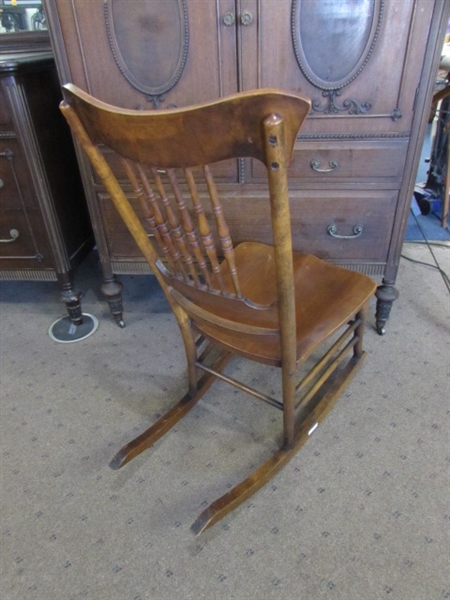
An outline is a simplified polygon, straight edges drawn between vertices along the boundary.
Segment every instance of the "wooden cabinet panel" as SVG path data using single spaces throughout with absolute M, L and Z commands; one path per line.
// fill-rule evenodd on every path
M 289 167 L 290 185 L 291 190 L 298 186 L 304 188 L 310 186 L 324 188 L 335 187 L 339 185 L 348 187 L 377 188 L 393 189 L 400 186 L 408 145 L 407 140 L 398 140 L 370 142 L 364 140 L 351 142 L 347 141 L 342 142 L 332 141 L 319 141 L 301 142 L 297 144 Z M 247 181 L 259 182 L 265 179 L 265 167 L 257 161 L 252 161 L 251 168 Z
M 316 107 L 302 129 L 302 134 L 340 133 L 381 133 L 410 131 L 413 114 L 412 109 L 421 74 L 421 70 L 429 33 L 434 3 L 429 0 L 412 1 L 366 0 L 362 2 L 317 2 L 282 0 L 259 0 L 258 7 L 258 28 L 254 30 L 255 41 L 251 54 L 242 57 L 243 79 L 244 89 L 272 86 L 296 90 L 310 97 Z M 364 10 L 372 12 L 376 31 L 373 37 L 373 45 L 363 50 L 359 68 L 352 72 L 350 67 L 355 61 L 348 60 L 349 68 L 325 81 L 325 71 L 312 54 L 314 47 L 301 38 L 296 40 L 293 31 L 309 32 L 316 40 L 316 54 L 321 54 L 321 62 L 325 64 L 345 62 L 348 55 L 358 57 L 364 44 L 356 44 L 352 32 L 353 23 Z M 306 15 L 312 6 L 316 9 L 322 24 L 322 29 L 314 29 L 318 22 L 306 26 L 293 23 L 296 6 L 300 6 Z M 320 76 L 311 77 L 313 67 L 317 62 Z M 302 63 L 309 62 L 300 67 L 298 53 L 303 50 Z M 341 76 L 347 70 L 350 77 Z M 280 46 L 279 40 L 286 40 Z M 256 71 L 251 65 L 257 65 Z
M 293 246 L 296 251 L 313 253 L 323 258 L 344 261 L 348 260 L 378 263 L 386 263 L 397 198 L 397 192 L 367 192 L 363 195 L 359 192 L 346 191 L 323 192 L 317 191 L 291 193 L 291 209 Z M 233 240 L 237 243 L 249 240 L 255 240 L 265 243 L 272 243 L 271 235 L 266 225 L 270 217 L 270 204 L 262 188 L 260 194 L 248 185 L 243 189 L 238 186 L 224 199 L 223 208 Z M 113 260 L 137 260 L 142 254 L 126 228 L 107 194 L 99 194 L 102 217 L 107 236 L 109 250 Z M 137 200 L 131 193 L 127 196 L 137 213 L 142 215 Z M 212 223 L 213 215 L 205 200 L 205 215 Z
M 185 8 L 186 48 L 185 63 L 173 88 L 163 93 L 152 96 L 141 92 L 132 85 L 137 81 L 125 78 L 119 59 L 122 54 L 129 53 L 129 47 L 120 49 L 120 43 L 125 44 L 124 39 L 132 40 L 132 46 L 141 50 L 142 55 L 151 69 L 147 83 L 150 88 L 157 87 L 170 71 L 173 52 L 177 53 L 180 42 L 170 20 L 173 16 L 173 10 L 164 10 L 161 2 L 147 2 L 143 8 L 142 0 L 124 0 L 127 9 L 120 13 L 123 22 L 114 24 L 108 18 L 108 10 L 113 5 L 110 0 L 91 0 L 87 2 L 69 2 L 56 0 L 48 2 L 47 11 L 50 21 L 57 16 L 59 23 L 53 23 L 53 29 L 60 29 L 62 46 L 71 50 L 59 65 L 62 82 L 72 81 L 90 93 L 106 102 L 128 108 L 144 108 L 182 106 L 212 99 L 235 92 L 237 88 L 237 67 L 235 58 L 236 40 L 235 28 L 223 24 L 223 16 L 230 12 L 234 14 L 234 0 L 219 0 L 212 2 L 201 0 L 187 0 L 178 4 Z M 126 32 L 116 43 L 111 40 L 122 27 Z
M 53 256 L 46 235 L 45 227 L 41 215 L 36 211 L 25 212 L 21 210 L 13 211 L 0 211 L 0 269 L 31 269 L 37 266 L 41 269 L 51 269 L 53 265 Z
M 12 123 L 10 114 L 7 105 L 6 100 L 2 91 L 0 87 L 0 131 L 7 131 L 8 129 L 12 129 Z
M 132 108 L 184 106 L 223 96 L 238 90 L 272 87 L 298 91 L 311 98 L 314 106 L 299 135 L 290 169 L 294 247 L 384 277 L 377 323 L 380 331 L 396 294 L 394 286 L 440 53 L 449 15 L 449 0 L 259 0 L 167 0 L 161 12 L 161 0 L 91 0 L 87 2 L 44 0 L 61 80 L 71 81 L 109 103 Z M 114 212 L 100 184 L 94 178 L 85 158 L 80 160 L 106 281 L 103 289 L 117 307 L 117 288 L 113 273 L 146 272 L 143 259 Z M 227 216 L 237 242 L 253 237 L 270 243 L 268 205 L 258 197 L 265 173 L 255 161 L 242 160 L 236 165 L 220 165 L 216 171 Z M 178 71 L 172 88 L 158 97 L 138 90 L 114 53 L 118 47 L 108 34 L 107 10 L 122 10 L 122 42 L 128 65 L 151 59 L 150 88 L 160 80 L 169 80 L 184 38 L 178 31 L 180 20 L 177 11 L 184 10 L 189 40 L 183 68 Z M 114 170 L 121 169 L 110 155 Z
M 37 201 L 36 194 L 25 159 L 22 153 L 19 142 L 15 139 L 11 138 L 9 139 L 0 139 L 0 210 L 5 210 L 20 207 L 37 207 Z
M 18 36 L 11 36 L 10 42 L 3 44 L 0 56 L 0 279 L 59 281 L 61 288 L 61 299 L 66 302 L 70 317 L 74 323 L 81 323 L 80 295 L 75 293 L 72 286 L 72 269 L 92 247 L 92 232 L 70 132 L 58 108 L 62 96 L 48 38 L 46 48 L 24 50 Z
M 387 261 L 388 252 L 398 195 L 396 192 L 365 192 L 363 196 L 360 192 L 345 191 L 330 192 L 309 191 L 299 195 L 291 194 L 292 231 L 294 248 L 299 251 L 308 252 L 332 261 L 355 261 L 381 263 Z

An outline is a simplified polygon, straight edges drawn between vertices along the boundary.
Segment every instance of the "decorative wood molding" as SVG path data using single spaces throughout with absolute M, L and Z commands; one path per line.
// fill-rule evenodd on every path
M 365 134 L 302 134 L 297 137 L 297 141 L 305 141 L 312 140 L 310 141 L 325 140 L 364 140 L 368 139 L 372 140 L 381 139 L 407 139 L 411 136 L 410 132 L 401 132 L 399 133 L 387 133 Z
M 372 104 L 369 102 L 359 103 L 357 100 L 348 98 L 344 100 L 342 104 L 336 103 L 336 98 L 341 95 L 341 90 L 337 89 L 333 90 L 324 90 L 321 95 L 326 99 L 326 103 L 322 104 L 320 99 L 312 99 L 312 110 L 318 112 L 322 112 L 325 114 L 337 114 L 342 111 L 347 111 L 349 115 L 358 114 L 365 114 L 372 108 Z
M 189 45 L 189 27 L 186 0 L 166 0 L 162 3 L 144 3 L 131 0 L 104 0 L 104 15 L 108 40 L 112 54 L 121 73 L 134 88 L 146 95 L 147 99 L 156 109 L 164 99 L 164 95 L 178 83 L 186 63 Z M 178 46 L 175 61 L 167 50 L 175 45 Z M 158 55 L 156 59 L 150 54 L 157 49 Z M 118 24 L 125 34 L 118 33 Z
M 112 260 L 111 265 L 114 273 L 127 275 L 132 274 L 148 274 L 153 272 L 144 258 L 142 261 L 134 260 L 136 261 L 116 261 Z
M 242 159 L 238 159 L 239 180 L 239 184 L 244 184 L 246 181 L 246 166 L 245 159 L 240 158 Z
M 1 55 L 11 53 L 15 54 L 21 52 L 28 52 L 26 53 L 36 52 L 51 51 L 51 44 L 48 31 L 20 31 L 22 32 L 10 33 L 1 33 Z
M 369 276 L 382 276 L 385 270 L 386 264 L 384 263 L 348 263 L 340 261 L 329 261 L 351 270 L 357 271 L 365 274 Z
M 0 280 L 8 281 L 57 281 L 57 276 L 55 271 L 47 269 L 40 270 L 36 269 L 30 270 L 20 270 L 20 271 L 11 269 L 5 270 L 1 269 L 0 272 Z M 16 257 L 9 257 L 14 259 L 18 257 Z M 24 259 L 29 258 L 27 257 L 23 257 Z M 33 259 L 34 257 L 29 257 Z
M 322 90 L 322 96 L 326 99 L 324 104 L 321 99 L 312 99 L 312 111 L 334 116 L 340 112 L 346 112 L 351 115 L 366 114 L 372 107 L 372 103 L 368 101 L 362 102 L 352 98 L 348 98 L 339 104 L 336 99 L 342 94 L 342 89 L 346 87 L 358 77 L 370 59 L 378 38 L 384 12 L 384 0 L 365 0 L 357 14 L 353 15 L 354 27 L 354 36 L 350 31 L 343 41 L 334 34 L 327 38 L 326 19 L 335 19 L 329 3 L 325 6 L 320 3 L 308 3 L 304 0 L 292 0 L 291 31 L 295 55 L 299 66 L 306 79 L 315 87 Z M 335 43 L 348 43 L 350 38 L 354 45 L 352 57 L 351 47 L 347 53 L 347 65 L 342 59 L 343 53 L 336 52 Z M 311 27 L 310 18 L 304 19 L 302 13 L 305 6 L 309 11 L 316 10 L 317 27 Z M 309 39 L 302 39 L 302 21 L 308 21 L 308 30 L 316 32 Z M 335 61 L 335 65 L 317 59 L 324 55 Z M 341 11 L 347 10 L 345 6 L 336 1 L 336 10 Z M 315 44 L 319 44 L 321 52 L 316 52 Z M 327 50 L 324 46 L 328 39 L 330 46 Z M 317 31 L 322 31 L 321 35 L 315 35 Z M 312 64 L 311 56 L 316 57 Z M 371 5 L 373 10 L 369 15 Z M 312 13 L 307 17 L 313 17 Z

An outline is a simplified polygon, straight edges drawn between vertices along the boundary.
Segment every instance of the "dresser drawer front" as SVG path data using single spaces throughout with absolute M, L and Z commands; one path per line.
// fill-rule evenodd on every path
M 322 258 L 339 261 L 358 261 L 382 263 L 386 262 L 397 200 L 397 191 L 383 192 L 377 191 L 361 193 L 354 191 L 336 191 L 324 193 L 312 191 L 291 193 L 291 225 L 294 250 L 314 254 Z M 227 220 L 234 243 L 251 240 L 272 244 L 272 237 L 270 231 L 270 208 L 268 199 L 256 195 L 254 191 L 240 195 L 237 187 L 235 194 L 224 198 L 223 203 L 224 214 Z M 116 260 L 140 258 L 142 255 L 118 214 L 107 194 L 98 194 L 103 223 L 111 258 Z M 131 194 L 129 198 L 139 215 L 141 213 L 137 200 Z M 207 212 L 207 218 L 212 219 L 211 213 Z
M 33 268 L 38 267 L 47 268 L 52 266 L 52 257 L 48 244 L 46 231 L 41 216 L 36 212 L 30 212 L 26 214 L 22 211 L 0 211 L 0 268 Z
M 298 142 L 295 147 L 293 158 L 289 167 L 290 186 L 295 187 L 297 178 L 301 187 L 311 185 L 316 188 L 318 184 L 324 187 L 342 184 L 353 187 L 359 186 L 381 188 L 400 187 L 407 149 L 407 140 L 394 140 L 392 141 L 358 141 L 348 142 L 328 141 Z M 251 174 L 251 181 L 263 180 L 265 173 L 265 167 L 256 161 L 252 161 Z
M 314 193 L 312 191 L 292 200 L 291 209 L 292 236 L 294 249 L 310 253 L 329 260 L 359 260 L 373 262 L 385 262 L 387 258 L 397 202 L 397 192 L 366 192 L 364 196 L 355 192 Z
M 26 162 L 21 152 L 20 145 L 16 139 L 4 139 L 0 141 L 0 210 L 19 209 L 23 208 L 22 202 L 27 207 L 33 207 L 37 205 L 37 199 Z

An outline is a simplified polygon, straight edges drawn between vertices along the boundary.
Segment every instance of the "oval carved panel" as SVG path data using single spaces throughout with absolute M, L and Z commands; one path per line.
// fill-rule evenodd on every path
M 314 2 L 307 0 L 293 0 L 292 11 L 292 33 L 294 48 L 298 63 L 303 73 L 310 83 L 323 90 L 339 90 L 346 86 L 358 76 L 368 61 L 375 45 L 381 23 L 383 8 L 383 0 L 322 0 Z
M 188 17 L 185 0 L 110 0 L 105 1 L 105 20 L 110 47 L 120 71 L 134 88 L 145 94 L 157 104 L 160 97 L 175 86 L 182 74 L 187 58 L 189 39 Z

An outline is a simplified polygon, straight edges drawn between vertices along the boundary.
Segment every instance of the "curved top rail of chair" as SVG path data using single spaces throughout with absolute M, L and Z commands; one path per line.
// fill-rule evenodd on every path
M 236 156 L 256 158 L 266 164 L 266 153 L 261 136 L 254 136 L 255 126 L 258 130 L 263 119 L 275 113 L 290 125 L 285 130 L 285 147 L 291 155 L 297 133 L 311 106 L 310 100 L 299 94 L 270 88 L 261 89 L 233 95 L 217 100 L 179 109 L 144 111 L 118 108 L 93 97 L 73 84 L 67 84 L 63 86 L 63 99 L 61 109 L 68 105 L 76 108 L 91 139 L 104 144 L 114 150 L 120 147 L 121 155 L 138 162 L 160 168 L 180 167 L 184 168 L 222 161 Z M 221 144 L 211 147 L 211 133 L 213 129 L 216 139 L 221 139 Z M 176 147 L 178 164 L 173 163 L 173 147 Z M 245 120 L 239 117 L 245 114 Z M 235 123 L 241 123 L 237 129 Z

